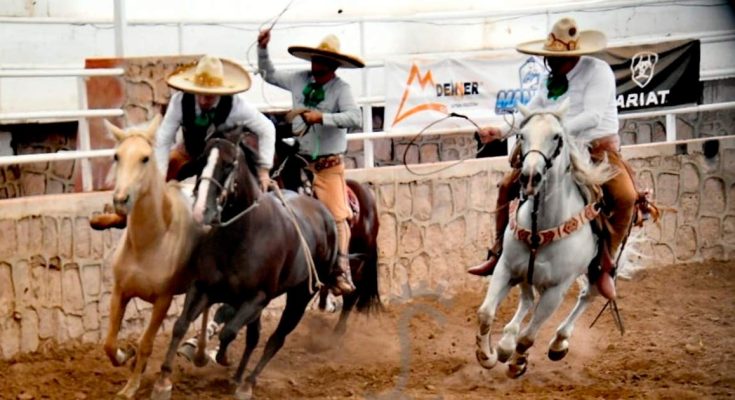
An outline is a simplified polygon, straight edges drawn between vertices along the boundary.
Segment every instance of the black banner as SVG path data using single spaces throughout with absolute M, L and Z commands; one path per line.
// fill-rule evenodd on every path
M 615 74 L 617 87 L 617 103 L 619 112 L 666 107 L 687 104 L 695 104 L 701 101 L 702 88 L 699 78 L 700 56 L 700 42 L 696 40 L 684 40 L 643 45 L 609 48 L 596 55 L 610 64 Z

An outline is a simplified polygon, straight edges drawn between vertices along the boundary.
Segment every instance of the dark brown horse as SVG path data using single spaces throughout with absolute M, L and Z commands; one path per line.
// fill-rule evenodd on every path
M 348 179 L 346 183 L 350 190 L 354 193 L 359 205 L 359 213 L 351 225 L 351 237 L 349 247 L 351 272 L 356 289 L 353 293 L 343 296 L 343 307 L 334 332 L 342 334 L 346 329 L 346 322 L 352 310 L 356 306 L 358 312 L 368 313 L 382 310 L 382 304 L 379 296 L 378 279 L 378 259 L 377 238 L 379 230 L 379 222 L 376 202 L 374 197 L 367 187 L 356 181 Z M 305 168 L 307 164 L 306 159 L 298 154 L 298 143 L 291 139 L 283 142 L 280 138 L 276 143 L 276 158 L 280 162 L 277 177 L 280 186 L 293 191 L 311 193 L 310 186 L 312 178 L 310 171 Z M 326 300 L 327 293 L 324 289 L 321 294 L 320 308 L 324 307 Z
M 194 207 L 194 218 L 201 223 L 213 226 L 205 235 L 191 260 L 191 265 L 196 271 L 196 280 L 187 293 L 183 311 L 175 324 L 169 348 L 154 390 L 153 398 L 169 398 L 172 386 L 170 377 L 174 355 L 191 322 L 214 303 L 224 303 L 236 309 L 234 317 L 228 321 L 220 333 L 220 347 L 216 358 L 219 363 L 227 365 L 226 351 L 228 346 L 243 326 L 247 325 L 246 348 L 234 377 L 239 386 L 236 392 L 237 398 L 250 398 L 258 375 L 282 346 L 287 335 L 296 327 L 313 295 L 317 278 L 328 283 L 338 271 L 337 262 L 336 227 L 332 216 L 322 203 L 308 196 L 287 193 L 285 204 L 272 193 L 265 194 L 260 191 L 255 176 L 257 156 L 252 149 L 241 143 L 235 144 L 223 139 L 210 140 L 205 153 L 208 161 L 201 176 Z M 270 301 L 285 292 L 286 305 L 277 328 L 268 341 L 262 356 L 254 370 L 243 382 L 242 377 L 251 354 L 259 340 L 261 312 Z M 200 358 L 205 346 L 199 343 Z M 307 262 L 313 260 L 312 266 Z

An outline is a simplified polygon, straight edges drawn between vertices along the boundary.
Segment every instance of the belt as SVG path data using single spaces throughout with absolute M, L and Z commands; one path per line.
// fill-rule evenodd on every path
M 338 154 L 333 154 L 331 155 L 326 155 L 317 157 L 316 159 L 309 164 L 310 168 L 317 172 L 342 164 L 343 160 L 342 155 Z

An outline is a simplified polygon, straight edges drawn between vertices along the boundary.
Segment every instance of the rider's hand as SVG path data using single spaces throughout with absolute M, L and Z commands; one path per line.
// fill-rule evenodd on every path
M 267 29 L 260 32 L 257 39 L 259 47 L 264 49 L 267 47 L 270 40 L 270 31 L 271 30 Z
M 503 135 L 502 131 L 497 127 L 488 127 L 484 128 L 480 128 L 477 132 L 479 138 L 481 143 L 489 143 L 501 139 Z
M 267 168 L 259 168 L 258 171 L 258 175 L 260 187 L 263 192 L 267 192 L 270 186 L 271 182 L 271 180 L 269 174 L 269 169 Z
M 323 123 L 322 113 L 320 111 L 314 110 L 303 112 L 302 117 L 306 123 L 310 125 L 321 124 Z

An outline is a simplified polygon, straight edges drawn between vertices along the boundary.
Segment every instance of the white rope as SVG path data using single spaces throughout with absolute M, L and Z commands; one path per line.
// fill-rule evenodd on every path
M 319 279 L 315 264 L 307 242 L 301 230 L 293 210 L 287 203 L 279 187 L 275 182 L 270 182 L 276 195 L 288 211 L 291 220 L 297 231 L 301 245 L 303 248 L 308 268 L 309 278 L 308 276 L 309 291 L 310 295 L 315 293 L 314 288 L 319 289 L 324 285 Z

